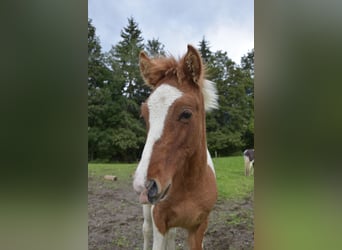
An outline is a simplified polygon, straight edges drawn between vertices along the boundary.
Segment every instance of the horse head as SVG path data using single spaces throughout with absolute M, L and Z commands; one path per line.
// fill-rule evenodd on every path
M 146 124 L 147 130 L 147 137 L 141 158 L 134 176 L 133 186 L 136 192 L 141 193 L 150 203 L 154 204 L 164 200 L 173 192 L 174 186 L 181 187 L 183 182 L 188 180 L 190 186 L 193 179 L 200 175 L 202 170 L 207 166 L 207 151 L 205 127 L 205 111 L 217 107 L 217 96 L 214 84 L 204 79 L 205 69 L 200 54 L 193 46 L 189 45 L 185 55 L 179 61 L 172 57 L 149 58 L 144 52 L 140 52 L 140 71 L 145 81 L 153 90 L 150 96 L 141 106 L 141 114 Z

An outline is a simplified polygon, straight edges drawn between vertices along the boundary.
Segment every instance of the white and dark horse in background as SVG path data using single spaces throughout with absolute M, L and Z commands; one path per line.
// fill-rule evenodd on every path
M 253 173 L 254 175 L 254 162 L 255 158 L 254 153 L 254 149 L 246 149 L 243 153 L 244 159 L 245 171 L 245 175 L 248 176 L 249 176 Z

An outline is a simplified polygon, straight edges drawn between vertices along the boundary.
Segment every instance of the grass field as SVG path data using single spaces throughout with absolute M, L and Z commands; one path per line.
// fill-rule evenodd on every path
M 244 162 L 242 156 L 233 156 L 235 157 L 215 158 L 213 160 L 214 164 L 216 173 L 217 183 L 219 195 L 219 198 L 231 199 L 242 198 L 249 195 L 253 191 L 254 187 L 254 176 L 249 176 L 247 178 L 244 174 Z
M 217 183 L 219 195 L 219 199 L 238 199 L 243 198 L 249 195 L 253 191 L 254 185 L 254 177 L 250 176 L 248 177 L 244 176 L 244 165 L 242 156 L 233 156 L 235 157 L 214 158 L 213 160 L 216 172 Z M 117 176 L 121 180 L 126 180 L 131 179 L 131 174 L 135 171 L 137 164 L 95 164 L 90 163 L 88 166 L 88 175 L 94 177 L 99 177 L 103 178 L 104 175 L 113 175 Z M 108 185 L 112 185 L 115 187 L 115 182 L 108 182 Z

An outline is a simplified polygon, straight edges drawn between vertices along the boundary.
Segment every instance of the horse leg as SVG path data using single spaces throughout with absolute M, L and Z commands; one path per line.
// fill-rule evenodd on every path
M 151 209 L 151 205 L 145 204 L 143 206 L 143 218 L 144 216 L 143 228 L 144 246 L 143 250 L 147 250 L 150 249 L 150 241 L 152 234 L 152 224 Z
M 169 230 L 166 235 L 166 249 L 169 250 L 175 250 L 176 248 L 175 242 L 176 232 L 176 228 L 173 228 L 169 229 Z
M 203 250 L 203 241 L 204 235 L 208 225 L 208 218 L 206 218 L 196 229 L 192 230 L 189 231 L 188 240 L 188 244 L 189 250 Z
M 154 206 L 152 206 L 151 212 L 152 216 L 153 232 L 153 246 L 152 250 L 166 250 L 167 240 L 167 238 L 162 234 L 160 232 L 155 223 L 153 216 L 153 210 Z
M 249 176 L 250 175 L 249 170 L 250 172 L 250 162 L 248 157 L 246 156 L 244 156 L 245 170 L 245 176 Z

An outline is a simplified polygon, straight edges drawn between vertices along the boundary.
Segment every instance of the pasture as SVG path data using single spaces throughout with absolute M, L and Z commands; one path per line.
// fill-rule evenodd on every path
M 89 249 L 97 250 L 114 249 L 142 249 L 143 240 L 142 231 L 142 225 L 143 219 L 141 206 L 138 202 L 138 197 L 133 190 L 132 183 L 132 175 L 136 168 L 137 164 L 90 164 L 88 166 L 88 213 Z M 242 156 L 234 156 L 236 157 L 214 158 L 213 161 L 215 166 L 218 190 L 219 194 L 218 200 L 210 216 L 209 226 L 205 238 L 204 243 L 205 249 L 253 249 L 254 242 L 253 237 L 253 231 L 254 227 L 253 220 L 253 198 L 254 176 L 244 176 L 244 165 Z M 178 230 L 177 237 L 177 249 L 183 249 L 185 236 L 183 230 Z M 116 181 L 109 181 L 102 178 L 106 175 L 115 175 L 119 179 Z

